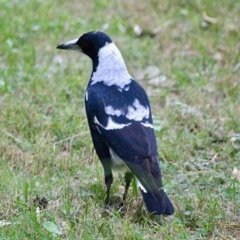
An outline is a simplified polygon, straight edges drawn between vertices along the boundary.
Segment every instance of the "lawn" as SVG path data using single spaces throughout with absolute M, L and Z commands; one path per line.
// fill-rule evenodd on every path
M 39 0 L 7 1 L 1 0 L 0 5 L 1 26 L 0 80 L 0 240 L 21 239 L 139 239 L 240 239 L 240 180 L 232 174 L 234 167 L 240 170 L 240 2 L 235 0 L 205 0 L 201 1 L 173 0 L 141 0 L 49 1 Z M 165 187 L 175 207 L 175 216 L 162 218 L 163 226 L 156 225 L 153 218 L 147 213 L 140 193 L 133 182 L 129 193 L 124 215 L 120 214 L 117 207 L 120 201 L 124 182 L 122 176 L 115 172 L 111 196 L 112 208 L 109 212 L 104 209 L 105 186 L 102 167 L 94 151 L 88 129 L 84 106 L 84 93 L 91 71 L 91 62 L 86 56 L 73 52 L 61 51 L 55 48 L 59 44 L 78 37 L 82 34 L 92 30 L 100 30 L 109 34 L 121 51 L 130 73 L 147 91 L 151 103 Z

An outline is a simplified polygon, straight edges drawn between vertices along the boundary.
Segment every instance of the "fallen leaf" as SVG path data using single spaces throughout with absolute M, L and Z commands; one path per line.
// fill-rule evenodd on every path
M 223 54 L 219 52 L 216 52 L 213 56 L 213 58 L 214 60 L 219 62 L 223 60 Z
M 237 134 L 233 134 L 230 140 L 234 148 L 239 149 L 240 149 L 240 135 L 238 132 Z
M 56 224 L 52 222 L 48 221 L 47 221 L 43 223 L 43 227 L 48 231 L 52 233 L 54 233 L 60 235 L 63 233 L 61 232 Z
M 0 227 L 4 227 L 12 224 L 11 223 L 11 222 L 4 220 L 0 220 Z
M 152 65 L 148 66 L 142 70 L 136 73 L 136 79 L 141 80 L 150 80 L 160 76 L 161 72 L 161 70 L 156 66 L 150 66 Z
M 233 177 L 238 179 L 239 181 L 240 179 L 240 170 L 238 170 L 235 166 L 232 172 L 232 175 Z
M 137 37 L 151 37 L 151 38 L 155 37 L 159 30 L 159 28 L 154 29 L 150 29 L 146 28 L 144 29 L 138 25 L 136 23 L 133 28 L 133 31 Z
M 142 30 L 140 26 L 138 25 L 134 25 L 134 26 L 133 30 L 136 35 L 139 36 L 142 34 Z
M 123 186 L 119 186 L 118 189 L 120 194 L 123 195 L 125 190 L 125 187 Z

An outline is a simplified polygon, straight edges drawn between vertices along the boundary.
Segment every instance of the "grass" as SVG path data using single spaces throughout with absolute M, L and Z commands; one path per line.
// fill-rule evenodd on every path
M 0 227 L 0 239 L 174 239 L 239 239 L 240 225 L 240 182 L 230 176 L 234 167 L 240 168 L 240 154 L 238 140 L 232 141 L 234 137 L 239 140 L 240 128 L 240 87 L 239 80 L 240 74 L 239 39 L 240 3 L 236 1 L 211 0 L 199 1 L 133 1 L 62 1 L 51 3 L 47 1 L 33 0 L 17 1 L 1 1 L 0 6 L 1 26 L 0 85 L 0 222 L 6 220 L 10 225 Z M 116 208 L 107 214 L 104 210 L 105 187 L 102 168 L 93 149 L 86 121 L 84 106 L 84 93 L 91 70 L 91 60 L 72 52 L 61 52 L 56 49 L 56 45 L 79 36 L 85 32 L 96 29 L 106 31 L 120 48 L 130 72 L 146 89 L 151 102 L 165 186 L 175 206 L 176 212 L 174 216 L 164 219 L 164 226 L 156 226 L 143 205 L 141 197 L 134 184 L 129 194 L 125 215 L 122 218 Z M 122 177 L 116 174 L 111 198 L 114 206 L 120 202 Z M 37 196 L 48 199 L 48 207 L 38 214 L 33 202 Z M 144 31 L 138 38 L 133 31 L 135 25 L 139 25 Z M 206 18 L 204 12 L 214 20 Z M 153 77 L 154 69 L 158 72 Z

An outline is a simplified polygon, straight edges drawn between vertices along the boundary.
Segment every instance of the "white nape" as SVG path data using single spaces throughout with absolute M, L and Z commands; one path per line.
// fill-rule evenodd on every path
M 114 85 L 118 86 L 121 90 L 132 81 L 132 77 L 129 74 L 124 61 L 120 52 L 114 43 L 106 43 L 106 45 L 99 50 L 98 54 L 98 58 L 99 62 L 96 70 L 93 74 L 91 80 L 91 85 L 95 84 L 99 82 L 103 82 L 105 85 L 110 86 Z

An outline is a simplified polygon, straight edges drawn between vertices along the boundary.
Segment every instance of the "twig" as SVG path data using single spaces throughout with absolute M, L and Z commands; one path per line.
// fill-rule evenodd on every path
M 55 142 L 54 143 L 54 147 L 53 145 L 54 151 L 56 149 L 56 145 L 63 142 L 68 141 L 70 140 L 70 144 L 74 138 L 81 136 L 89 132 L 81 132 L 83 133 L 77 134 L 75 135 L 62 140 Z

